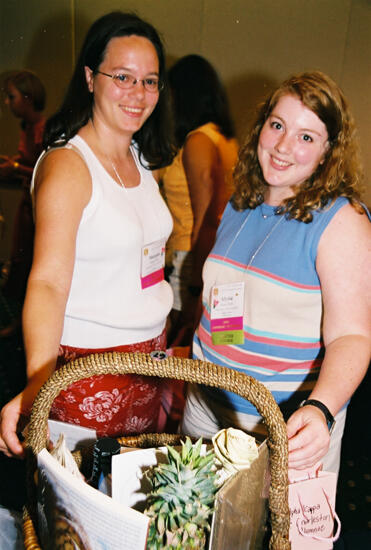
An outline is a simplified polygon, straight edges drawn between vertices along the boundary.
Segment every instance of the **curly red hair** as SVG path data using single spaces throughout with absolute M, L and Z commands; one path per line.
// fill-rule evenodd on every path
M 234 173 L 236 191 L 232 200 L 233 206 L 237 209 L 255 208 L 263 202 L 267 185 L 264 180 L 258 159 L 257 150 L 261 130 L 266 120 L 281 97 L 289 95 L 299 98 L 304 105 L 316 114 L 325 125 L 328 133 L 329 147 L 323 161 L 305 182 L 293 187 L 293 195 L 283 201 L 281 212 L 292 218 L 308 223 L 312 220 L 312 211 L 323 208 L 330 202 L 341 196 L 346 197 L 358 212 L 364 212 L 360 202 L 360 196 L 362 188 L 362 172 L 356 128 L 346 98 L 336 83 L 326 75 L 319 71 L 300 73 L 291 77 L 283 82 L 259 107 L 256 119 L 248 136 L 239 153 L 239 158 Z

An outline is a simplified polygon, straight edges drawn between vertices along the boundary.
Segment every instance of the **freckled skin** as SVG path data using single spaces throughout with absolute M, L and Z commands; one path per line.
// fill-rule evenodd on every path
M 299 99 L 291 95 L 287 95 L 280 98 L 272 112 L 266 121 L 260 133 L 258 148 L 258 158 L 265 180 L 268 185 L 266 200 L 272 204 L 278 204 L 292 194 L 291 186 L 300 184 L 310 177 L 324 157 L 328 146 L 328 135 L 325 125 L 316 114 L 302 104 Z

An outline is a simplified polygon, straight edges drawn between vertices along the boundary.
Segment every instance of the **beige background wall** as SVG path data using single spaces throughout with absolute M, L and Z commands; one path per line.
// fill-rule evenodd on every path
M 0 4 L 0 80 L 10 69 L 29 68 L 38 73 L 46 85 L 48 93 L 47 115 L 54 111 L 61 99 L 72 70 L 74 59 L 87 29 L 93 20 L 112 9 L 133 10 L 149 20 L 157 27 L 164 37 L 170 63 L 177 57 L 190 53 L 201 53 L 213 63 L 221 75 L 227 88 L 239 138 L 243 137 L 257 101 L 269 88 L 293 72 L 316 68 L 325 71 L 341 85 L 349 99 L 358 125 L 365 169 L 367 188 L 364 200 L 371 204 L 371 71 L 371 0 L 52 0 L 2 0 Z M 15 152 L 18 136 L 18 124 L 1 101 L 0 110 L 0 152 Z

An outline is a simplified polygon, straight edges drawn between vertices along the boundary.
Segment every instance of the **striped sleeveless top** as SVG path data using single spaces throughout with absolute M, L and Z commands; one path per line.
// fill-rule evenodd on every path
M 253 210 L 237 211 L 228 203 L 218 230 L 216 242 L 204 266 L 203 315 L 193 341 L 193 354 L 196 358 L 232 368 L 252 376 L 262 382 L 270 390 L 286 416 L 290 415 L 310 392 L 316 382 L 325 349 L 321 340 L 322 302 L 320 283 L 316 269 L 317 248 L 321 235 L 337 211 L 347 203 L 347 199 L 340 198 L 320 211 L 313 212 L 313 221 L 308 224 L 277 215 L 275 207 L 263 204 Z M 244 315 L 243 319 L 244 345 L 213 345 L 210 330 L 210 295 L 213 285 L 244 281 Z M 204 386 L 203 391 L 218 404 L 246 415 L 259 416 L 254 406 L 238 395 Z

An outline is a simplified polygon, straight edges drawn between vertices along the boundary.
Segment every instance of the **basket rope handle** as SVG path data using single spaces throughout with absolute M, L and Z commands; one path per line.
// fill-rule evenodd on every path
M 246 399 L 255 406 L 263 420 L 268 432 L 268 442 L 270 453 L 271 484 L 269 494 L 269 504 L 271 515 L 272 535 L 270 541 L 270 550 L 289 550 L 291 546 L 289 542 L 288 469 L 288 451 L 286 427 L 282 414 L 270 391 L 261 383 L 248 375 L 204 361 L 172 357 L 159 360 L 152 358 L 149 354 L 139 353 L 106 352 L 82 357 L 68 363 L 56 371 L 41 388 L 33 404 L 26 444 L 26 453 L 29 461 L 28 476 L 30 515 L 34 509 L 35 497 L 33 475 L 36 468 L 36 456 L 47 445 L 47 422 L 52 403 L 62 390 L 66 389 L 73 383 L 85 378 L 102 374 L 134 374 L 183 380 L 187 382 L 202 384 L 230 391 Z

